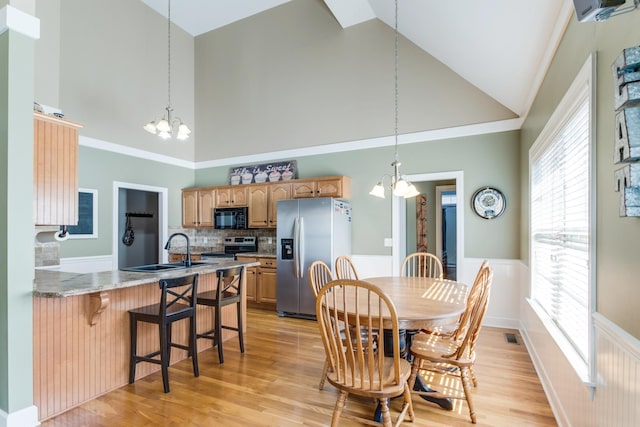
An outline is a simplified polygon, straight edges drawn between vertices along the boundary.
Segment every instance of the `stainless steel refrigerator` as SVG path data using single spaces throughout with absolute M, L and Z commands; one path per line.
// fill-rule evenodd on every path
M 277 315 L 311 318 L 315 318 L 315 299 L 309 284 L 307 270 L 310 264 L 317 260 L 324 261 L 333 271 L 335 258 L 341 255 L 351 255 L 351 226 L 352 220 L 351 207 L 349 203 L 331 198 L 312 198 L 308 199 L 284 200 L 277 203 Z

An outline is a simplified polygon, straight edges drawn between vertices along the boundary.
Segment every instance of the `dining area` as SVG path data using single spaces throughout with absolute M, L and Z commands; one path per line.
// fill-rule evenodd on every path
M 320 326 L 322 317 L 313 320 L 281 317 L 270 311 L 247 308 L 243 353 L 237 344 L 225 346 L 225 363 L 220 364 L 214 347 L 198 354 L 199 376 L 194 377 L 191 360 L 186 359 L 170 365 L 171 393 L 163 393 L 162 376 L 159 371 L 140 378 L 131 384 L 116 389 L 42 423 L 46 426 L 212 425 L 331 425 L 343 393 L 331 373 L 339 370 L 335 363 L 329 363 Z M 388 366 L 386 358 L 403 365 L 398 380 L 402 392 L 391 391 L 391 399 L 385 400 L 388 411 L 379 407 L 380 399 L 348 393 L 338 425 L 356 425 L 395 418 L 404 411 L 406 423 L 413 417 L 413 425 L 471 425 L 469 408 L 461 382 L 449 381 L 437 384 L 432 372 L 422 369 L 413 378 L 414 382 L 423 381 L 427 393 L 440 392 L 459 399 L 444 400 L 444 405 L 421 399 L 411 384 L 412 374 L 408 341 L 429 331 L 445 334 L 464 314 L 470 288 L 466 284 L 439 278 L 402 276 L 360 278 L 354 278 L 327 280 L 323 286 L 332 283 L 334 291 L 324 290 L 323 295 L 329 295 L 345 309 L 342 319 L 356 319 L 353 327 L 343 328 L 341 334 L 358 331 L 351 339 L 339 343 L 354 342 L 354 347 L 343 347 L 343 354 L 353 353 L 359 345 L 366 357 L 382 356 L 382 366 Z M 551 426 L 556 424 L 524 345 L 512 345 L 504 340 L 505 329 L 484 328 L 477 341 L 478 359 L 472 370 L 479 384 L 471 388 L 476 416 L 476 425 L 512 425 L 524 423 L 528 425 Z M 344 283 L 368 282 L 362 289 L 380 291 L 397 315 L 395 323 L 387 308 L 379 310 L 378 322 L 357 308 L 371 303 L 349 298 L 340 301 L 338 289 L 353 289 Z M 371 325 L 371 345 L 364 344 L 362 328 Z M 334 266 L 335 276 L 346 277 L 340 266 Z M 315 280 L 328 273 L 324 272 L 310 275 Z M 344 416 L 348 411 L 363 420 Z M 345 314 L 353 311 L 361 313 L 355 317 Z M 332 268 L 328 268 L 329 279 L 333 278 Z

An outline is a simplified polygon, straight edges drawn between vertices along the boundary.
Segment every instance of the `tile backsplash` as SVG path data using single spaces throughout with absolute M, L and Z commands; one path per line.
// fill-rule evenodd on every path
M 258 229 L 236 230 L 218 230 L 211 228 L 201 228 L 197 229 L 193 228 L 169 227 L 168 232 L 170 236 L 172 233 L 181 232 L 187 234 L 189 238 L 192 247 L 202 247 L 211 248 L 212 252 L 223 250 L 223 242 L 225 237 L 234 236 L 256 236 L 258 239 L 258 251 L 263 252 L 276 252 L 276 229 Z M 183 239 L 175 239 L 171 245 L 175 247 L 186 246 L 186 241 Z

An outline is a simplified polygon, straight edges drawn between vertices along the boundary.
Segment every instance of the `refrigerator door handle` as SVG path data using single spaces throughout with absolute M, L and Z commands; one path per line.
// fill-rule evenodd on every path
M 304 237 L 304 224 L 303 217 L 299 217 L 298 238 L 297 240 L 299 245 L 298 252 L 299 257 L 298 258 L 298 278 L 302 278 L 304 275 L 304 265 L 305 255 L 304 250 L 305 246 Z
M 296 278 L 300 277 L 299 270 L 300 246 L 299 248 L 300 243 L 299 236 L 300 235 L 299 228 L 299 219 L 295 217 L 293 227 L 293 241 L 294 239 L 293 248 L 293 255 L 294 275 Z

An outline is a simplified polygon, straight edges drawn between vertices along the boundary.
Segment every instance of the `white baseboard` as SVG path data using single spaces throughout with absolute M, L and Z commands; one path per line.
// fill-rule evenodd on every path
M 8 414 L 0 409 L 0 427 L 26 427 L 39 426 L 40 424 L 38 420 L 38 410 L 36 406 L 30 406 Z

